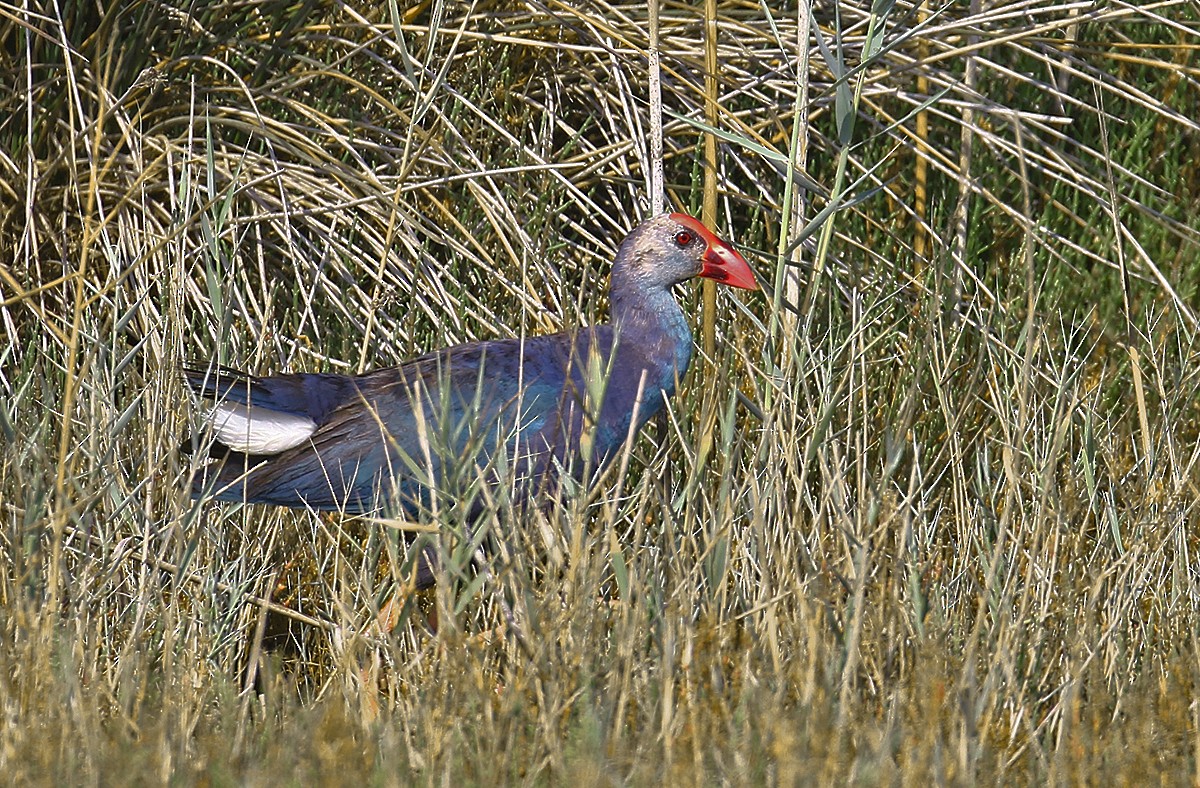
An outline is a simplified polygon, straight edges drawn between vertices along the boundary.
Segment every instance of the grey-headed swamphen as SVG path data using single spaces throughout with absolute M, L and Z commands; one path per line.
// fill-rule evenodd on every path
M 564 472 L 576 478 L 604 467 L 673 394 L 691 359 L 693 344 L 687 321 L 670 289 L 697 275 L 751 291 L 759 286 L 742 255 L 688 214 L 661 214 L 637 226 L 620 245 L 612 268 L 610 286 L 611 323 L 551 335 L 470 343 L 429 353 L 401 365 L 356 376 L 297 374 L 257 377 L 223 370 L 186 370 L 186 381 L 198 395 L 215 401 L 206 418 L 213 437 L 212 462 L 196 477 L 192 496 L 352 513 L 382 513 L 418 519 L 430 506 L 434 490 L 445 496 L 473 488 L 471 519 L 496 498 L 479 491 L 505 482 L 518 504 L 556 489 Z M 419 565 L 417 586 L 433 584 L 432 558 L 428 550 Z

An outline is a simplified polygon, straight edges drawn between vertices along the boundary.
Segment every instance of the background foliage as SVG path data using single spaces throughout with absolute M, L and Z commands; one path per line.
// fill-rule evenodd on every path
M 362 371 L 458 341 L 550 331 L 603 318 L 605 269 L 622 234 L 646 214 L 648 7 L 599 2 L 378 4 L 222 0 L 189 6 L 162 2 L 0 5 L 0 250 L 0 515 L 0 770 L 18 782 L 205 781 L 734 782 L 758 783 L 1193 780 L 1199 766 L 1195 292 L 1200 278 L 1198 22 L 1194 3 L 823 4 L 806 13 L 747 2 L 720 3 L 718 122 L 705 123 L 703 12 L 673 3 L 661 7 L 666 172 L 670 203 L 699 213 L 703 128 L 720 134 L 718 229 L 744 249 L 767 286 L 763 296 L 721 296 L 714 356 L 698 361 L 668 416 L 642 439 L 628 468 L 550 522 L 498 520 L 517 548 L 496 560 L 495 589 L 464 578 L 418 598 L 404 594 L 403 539 L 389 524 L 187 500 L 192 461 L 174 451 L 196 415 L 176 373 L 182 364 L 215 359 L 256 371 Z M 527 627 L 532 654 L 503 632 L 502 597 Z

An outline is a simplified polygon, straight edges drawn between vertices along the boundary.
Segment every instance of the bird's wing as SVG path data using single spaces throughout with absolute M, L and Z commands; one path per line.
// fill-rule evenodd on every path
M 536 434 L 557 407 L 566 377 L 569 343 L 560 335 L 521 340 L 506 340 L 465 345 L 417 358 L 403 365 L 351 379 L 337 392 L 346 398 L 323 415 L 304 442 L 260 461 L 257 466 L 221 470 L 225 488 L 217 498 L 360 512 L 400 506 L 411 513 L 431 503 L 430 488 L 446 493 L 490 479 L 498 447 L 519 447 L 522 439 Z M 305 387 L 304 381 L 268 386 L 279 378 L 263 378 L 252 384 L 247 402 L 257 408 L 288 407 L 291 414 L 306 417 L 320 415 L 317 408 L 304 409 L 286 398 L 285 387 Z

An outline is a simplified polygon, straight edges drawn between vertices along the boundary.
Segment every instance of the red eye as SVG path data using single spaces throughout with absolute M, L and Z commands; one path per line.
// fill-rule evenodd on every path
M 681 247 L 684 247 L 688 245 L 692 242 L 694 236 L 689 232 L 685 230 L 679 230 L 674 237 L 675 242 Z

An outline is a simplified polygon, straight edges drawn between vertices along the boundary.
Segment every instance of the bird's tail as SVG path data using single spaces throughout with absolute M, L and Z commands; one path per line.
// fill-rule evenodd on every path
M 191 497 L 197 499 L 202 497 L 225 501 L 247 501 L 247 484 L 254 476 L 255 470 L 264 464 L 269 458 L 243 454 L 230 450 L 219 444 L 213 444 L 208 453 L 213 460 L 199 468 L 192 482 Z M 194 451 L 196 443 L 192 442 L 189 447 Z

